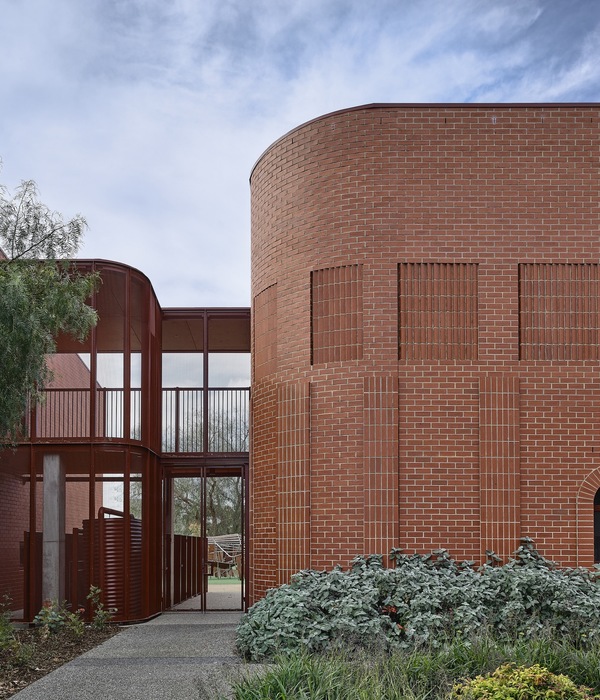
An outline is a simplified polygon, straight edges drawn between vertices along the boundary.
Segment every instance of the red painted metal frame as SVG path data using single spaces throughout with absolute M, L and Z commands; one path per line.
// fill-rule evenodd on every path
M 46 454 L 60 455 L 68 473 L 81 474 L 84 468 L 88 474 L 87 517 L 91 523 L 98 517 L 96 495 L 105 473 L 122 474 L 125 518 L 129 517 L 129 495 L 132 473 L 142 473 L 142 579 L 145 583 L 142 594 L 142 619 L 153 616 L 163 609 L 164 601 L 163 585 L 164 479 L 174 472 L 192 475 L 195 471 L 225 473 L 233 468 L 241 475 L 245 494 L 244 531 L 248 532 L 247 452 L 233 453 L 210 453 L 208 436 L 208 352 L 250 352 L 250 308 L 161 309 L 149 279 L 133 268 L 109 261 L 87 260 L 77 262 L 78 270 L 99 272 L 104 281 L 90 302 L 97 308 L 102 297 L 105 307 L 122 312 L 100 318 L 85 344 L 81 345 L 68 338 L 58 338 L 58 352 L 90 353 L 89 414 L 89 438 L 37 438 L 35 410 L 31 413 L 30 424 L 32 433 L 15 451 L 14 458 L 24 460 L 29 466 L 24 478 L 30 482 L 29 505 L 29 532 L 36 533 L 37 494 L 36 485 L 41 478 L 43 458 Z M 203 364 L 203 452 L 190 454 L 161 454 L 162 413 L 161 358 L 164 328 L 173 321 L 202 323 Z M 105 344 L 116 333 L 116 338 L 123 337 L 123 344 L 116 350 L 124 355 L 122 437 L 108 438 L 97 433 L 98 419 L 96 402 L 99 337 L 102 331 Z M 131 362 L 133 324 L 132 313 L 132 286 L 134 282 L 141 291 L 136 330 L 141 330 L 139 352 L 142 356 L 140 440 L 132 440 L 130 420 Z M 25 582 L 26 616 L 30 620 L 37 611 L 31 608 L 41 575 L 35 537 L 30 535 L 27 550 L 31 578 Z M 88 580 L 93 584 L 95 549 L 97 545 L 91 534 L 88 543 Z M 213 319 L 221 322 L 220 335 L 216 340 L 219 347 L 211 350 L 210 330 Z M 115 276 L 125 288 L 124 298 L 118 298 L 110 283 Z M 125 577 L 131 562 L 130 541 L 124 547 Z M 248 583 L 248 559 L 244 551 L 244 566 Z M 129 620 L 127 606 L 118 617 Z M 169 338 L 171 348 L 175 339 Z

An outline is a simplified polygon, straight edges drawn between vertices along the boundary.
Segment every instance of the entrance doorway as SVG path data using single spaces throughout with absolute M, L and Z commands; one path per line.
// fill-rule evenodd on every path
M 240 610 L 244 609 L 245 577 L 245 468 L 217 468 L 169 469 L 164 480 L 164 511 L 165 533 L 163 585 L 165 608 L 177 611 Z

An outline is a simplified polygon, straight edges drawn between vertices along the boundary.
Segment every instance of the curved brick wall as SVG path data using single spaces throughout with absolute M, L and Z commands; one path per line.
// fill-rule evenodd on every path
M 326 115 L 288 133 L 263 153 L 252 174 L 253 420 L 251 556 L 255 599 L 300 568 L 346 564 L 356 553 L 387 552 L 393 545 L 420 552 L 446 546 L 456 558 L 481 560 L 487 548 L 507 556 L 527 534 L 544 554 L 564 564 L 593 563 L 593 496 L 600 483 L 600 375 L 599 176 L 597 158 L 600 109 L 594 105 L 434 106 L 374 105 Z

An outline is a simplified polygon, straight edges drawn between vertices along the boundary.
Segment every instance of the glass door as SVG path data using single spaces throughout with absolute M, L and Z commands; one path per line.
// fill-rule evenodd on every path
M 175 610 L 238 610 L 243 609 L 245 568 L 244 544 L 245 538 L 245 483 L 242 468 L 224 470 L 202 467 L 186 471 L 186 476 L 181 476 L 182 471 L 172 472 L 165 480 L 164 500 L 165 526 L 165 552 L 164 575 L 165 607 Z

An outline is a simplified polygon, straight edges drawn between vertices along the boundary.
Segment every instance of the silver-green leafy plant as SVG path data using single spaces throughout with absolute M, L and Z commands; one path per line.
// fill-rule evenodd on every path
M 347 572 L 338 567 L 329 572 L 303 571 L 295 575 L 290 583 L 271 590 L 247 612 L 238 627 L 237 642 L 239 652 L 249 659 L 259 660 L 300 650 L 322 653 L 338 649 L 392 650 L 419 647 L 437 648 L 453 639 L 464 639 L 466 643 L 479 633 L 489 633 L 498 638 L 512 639 L 556 634 L 582 647 L 600 639 L 600 589 L 596 573 L 583 569 L 559 569 L 536 551 L 532 541 L 526 538 L 507 565 L 498 566 L 496 560 L 475 570 L 472 562 L 457 563 L 445 550 L 437 550 L 429 555 L 407 555 L 396 549 L 390 554 L 396 568 L 383 568 L 381 556 L 357 557 Z

